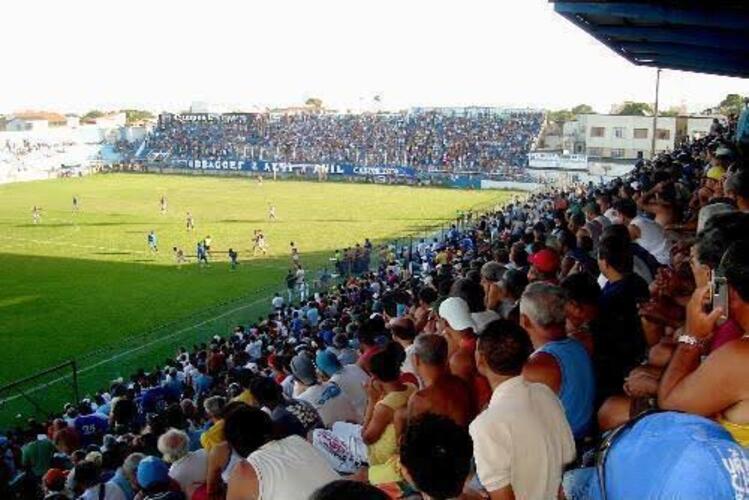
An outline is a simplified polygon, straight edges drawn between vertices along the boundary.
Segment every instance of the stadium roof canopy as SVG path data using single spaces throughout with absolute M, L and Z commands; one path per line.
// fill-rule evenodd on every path
M 633 63 L 639 65 L 729 76 L 749 77 L 749 0 L 726 1 L 712 0 L 612 1 L 551 0 L 557 12 Z

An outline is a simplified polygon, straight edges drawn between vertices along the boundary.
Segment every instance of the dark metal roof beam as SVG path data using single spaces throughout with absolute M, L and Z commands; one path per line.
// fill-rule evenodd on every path
M 669 56 L 677 56 L 681 57 L 686 56 L 696 59 L 733 61 L 731 62 L 742 66 L 749 65 L 749 46 L 745 47 L 735 47 L 733 51 L 675 44 L 640 42 L 621 42 L 617 41 L 615 44 L 636 57 L 642 54 L 657 54 Z
M 645 26 L 602 26 L 590 27 L 596 33 L 607 37 L 616 38 L 643 39 L 649 42 L 659 42 L 708 47 L 732 50 L 739 48 L 749 51 L 749 32 L 723 31 L 711 29 L 690 28 L 686 29 L 672 28 L 674 29 Z
M 666 55 L 660 54 L 644 55 L 634 57 L 635 64 L 661 67 L 662 68 L 685 69 L 689 71 L 713 73 L 737 76 L 745 76 L 749 75 L 749 61 L 742 64 L 737 64 L 735 60 L 729 60 L 717 57 L 706 59 L 699 58 L 683 55 Z
M 700 8 L 682 8 L 644 3 L 608 2 L 604 3 L 556 1 L 554 5 L 555 11 L 564 15 L 597 16 L 619 17 L 644 22 L 674 25 L 690 25 L 726 29 L 743 30 L 749 23 L 749 15 L 743 12 L 737 11 L 726 12 L 712 7 Z

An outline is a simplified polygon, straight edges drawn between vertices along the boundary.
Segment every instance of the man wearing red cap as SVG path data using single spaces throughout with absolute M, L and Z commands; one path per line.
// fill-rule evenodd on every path
M 557 274 L 560 267 L 560 259 L 558 254 L 553 250 L 546 248 L 531 255 L 528 260 L 531 266 L 528 272 L 528 278 L 529 282 L 543 281 L 552 284 L 558 284 L 558 279 Z
M 69 500 L 70 498 L 65 492 L 67 472 L 57 468 L 50 468 L 43 477 L 44 500 Z

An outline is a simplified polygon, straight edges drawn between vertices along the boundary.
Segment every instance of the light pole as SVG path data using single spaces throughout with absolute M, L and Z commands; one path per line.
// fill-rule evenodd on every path
M 656 144 L 657 126 L 657 122 L 659 110 L 659 90 L 660 82 L 661 68 L 657 69 L 656 83 L 655 104 L 653 120 L 653 129 L 651 143 L 651 161 L 655 155 Z

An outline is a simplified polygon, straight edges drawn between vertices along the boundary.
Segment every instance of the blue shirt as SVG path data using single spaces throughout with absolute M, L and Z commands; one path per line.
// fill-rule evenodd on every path
M 100 414 L 94 413 L 76 417 L 74 424 L 75 428 L 81 437 L 81 444 L 85 446 L 86 445 L 96 443 L 99 437 L 105 433 L 108 429 L 108 421 L 106 417 Z
M 213 379 L 212 377 L 206 374 L 199 374 L 195 380 L 195 389 L 198 394 L 205 393 L 209 391 L 212 385 Z
M 595 388 L 595 379 L 592 361 L 584 347 L 580 342 L 574 339 L 566 339 L 549 342 L 536 351 L 536 353 L 544 353 L 553 357 L 560 369 L 561 377 L 559 396 L 575 439 L 585 436 L 590 427 L 594 410 Z
M 309 324 L 313 327 L 317 326 L 317 325 L 319 321 L 319 313 L 317 309 L 315 308 L 311 308 L 307 311 L 306 316 Z
M 159 412 L 165 409 L 167 405 L 167 391 L 161 387 L 148 388 L 143 394 L 142 401 L 142 409 L 144 413 L 154 413 Z

